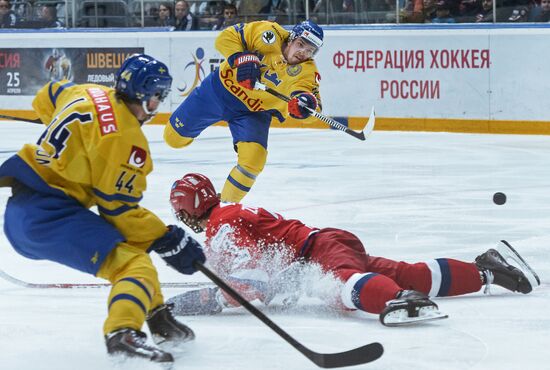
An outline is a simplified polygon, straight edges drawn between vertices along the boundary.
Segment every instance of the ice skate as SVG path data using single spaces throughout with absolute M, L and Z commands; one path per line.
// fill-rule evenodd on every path
M 392 327 L 397 326 L 408 325 L 428 321 L 448 318 L 448 315 L 441 313 L 438 308 L 437 304 L 430 300 L 427 295 L 417 291 L 411 290 L 404 290 L 399 292 L 396 299 L 387 302 L 385 308 L 380 315 L 380 321 L 383 325 Z
M 486 292 L 488 292 L 491 284 L 495 284 L 511 291 L 526 294 L 530 293 L 534 287 L 540 285 L 540 280 L 538 276 L 513 247 L 507 241 L 503 240 L 498 244 L 497 249 L 490 249 L 476 258 L 475 263 L 478 268 L 485 276 L 485 282 L 487 286 Z M 509 262 L 514 264 L 513 266 Z
M 128 357 L 134 357 L 148 359 L 148 360 L 166 365 L 168 369 L 174 360 L 171 354 L 153 346 L 148 345 L 146 342 L 146 334 L 140 331 L 128 328 L 124 328 L 111 332 L 105 336 L 107 350 L 110 355 L 118 355 Z
M 168 345 L 172 346 L 181 343 L 195 339 L 195 335 L 192 329 L 177 320 L 172 313 L 173 304 L 163 304 L 150 312 L 146 321 L 152 336 L 153 341 L 158 345 L 164 346 Z

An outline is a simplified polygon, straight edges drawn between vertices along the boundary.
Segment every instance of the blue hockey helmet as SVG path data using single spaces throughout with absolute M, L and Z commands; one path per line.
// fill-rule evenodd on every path
M 134 54 L 127 58 L 115 75 L 115 90 L 123 96 L 131 100 L 139 101 L 145 105 L 152 97 L 156 97 L 162 102 L 169 94 L 172 82 L 172 78 L 169 73 L 168 68 L 165 64 L 148 55 L 142 54 Z
M 323 43 L 324 34 L 322 28 L 314 22 L 310 20 L 306 20 L 294 26 L 290 34 L 290 41 L 294 40 L 294 39 L 299 37 L 303 39 L 315 47 L 315 53 L 319 50 Z

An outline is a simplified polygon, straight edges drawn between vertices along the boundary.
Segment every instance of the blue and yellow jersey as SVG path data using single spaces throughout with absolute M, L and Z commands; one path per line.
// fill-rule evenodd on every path
M 140 123 L 123 102 L 117 100 L 113 89 L 98 85 L 90 84 L 77 85 L 67 81 L 58 82 L 54 81 L 47 84 L 38 92 L 33 102 L 33 107 L 47 127 L 36 144 L 26 144 L 17 154 L 49 187 L 60 190 L 69 196 L 77 200 L 85 207 L 97 206 L 100 215 L 120 231 L 129 243 L 138 247 L 147 248 L 151 242 L 163 235 L 167 227 L 156 215 L 138 205 L 146 188 L 146 176 L 154 169 L 147 139 L 142 131 Z M 40 189 L 38 182 L 30 177 L 22 179 L 22 175 L 14 175 L 22 182 L 33 189 Z
M 289 96 L 298 91 L 311 92 L 316 96 L 320 106 L 319 84 L 320 76 L 314 61 L 310 60 L 296 65 L 288 65 L 282 54 L 283 44 L 289 39 L 289 32 L 276 23 L 267 21 L 256 21 L 258 22 L 242 23 L 227 28 L 219 34 L 214 45 L 223 55 L 226 59 L 220 66 L 219 75 L 223 86 L 233 95 L 243 102 L 250 111 L 276 110 L 285 120 L 288 116 L 287 103 L 264 91 L 247 89 L 239 85 L 236 79 L 236 70 L 230 66 L 227 60 L 234 53 L 245 51 L 255 52 L 261 60 L 261 82 L 283 94 Z M 303 122 L 314 121 L 314 117 L 309 117 Z

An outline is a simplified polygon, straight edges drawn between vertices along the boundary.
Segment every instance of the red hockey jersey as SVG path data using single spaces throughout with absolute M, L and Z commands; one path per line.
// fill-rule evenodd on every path
M 229 275 L 236 270 L 249 269 L 261 269 L 270 275 L 275 274 L 290 263 L 300 257 L 309 235 L 319 229 L 307 226 L 298 220 L 286 220 L 281 215 L 262 208 L 247 207 L 241 204 L 222 204 L 213 210 L 206 229 L 205 251 L 209 262 L 217 271 L 225 275 Z

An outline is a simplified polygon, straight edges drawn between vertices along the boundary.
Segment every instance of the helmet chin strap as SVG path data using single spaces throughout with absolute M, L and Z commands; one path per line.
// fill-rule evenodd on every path
M 148 123 L 157 113 L 158 112 L 158 108 L 160 105 L 157 106 L 157 109 L 152 110 L 152 111 L 148 109 L 148 106 L 149 100 L 142 102 L 142 107 L 144 111 L 147 115 L 147 117 L 143 122 L 142 124 Z

